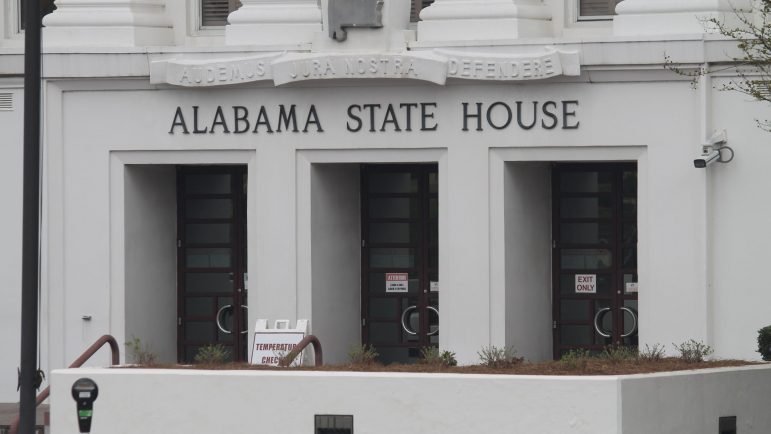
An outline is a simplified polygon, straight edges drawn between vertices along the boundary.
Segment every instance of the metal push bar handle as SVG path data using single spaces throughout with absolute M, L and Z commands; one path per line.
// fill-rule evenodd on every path
M 232 334 L 232 331 L 228 330 L 227 330 L 222 326 L 221 321 L 221 317 L 223 312 L 227 309 L 231 309 L 233 305 L 223 305 L 218 311 L 216 317 L 216 322 L 218 329 L 222 332 L 226 334 Z
M 216 316 L 216 324 L 219 330 L 226 334 L 232 334 L 232 331 L 228 330 L 224 328 L 221 322 L 221 317 L 225 310 L 232 308 L 232 305 L 225 305 L 219 309 Z M 244 305 L 240 305 L 242 309 L 248 310 L 248 306 Z M 243 334 L 247 334 L 249 330 L 244 330 L 239 333 Z
M 418 333 L 408 327 L 407 328 L 406 320 L 407 314 L 417 309 L 417 305 L 411 305 L 406 308 L 403 312 L 401 318 L 401 324 L 404 331 L 410 335 L 417 335 Z M 427 306 L 426 309 L 434 311 L 439 318 L 439 313 L 438 309 L 433 306 Z M 439 331 L 438 326 L 437 329 L 432 332 L 427 333 L 427 336 L 431 336 L 436 335 Z
M 612 334 L 604 332 L 600 327 L 599 322 L 601 317 L 605 317 L 603 316 L 612 309 L 608 307 L 606 307 L 597 311 L 594 318 L 594 327 L 597 333 L 602 336 L 606 338 L 610 338 Z
M 438 309 L 433 306 L 427 306 L 427 309 L 435 312 L 437 316 L 437 320 L 439 317 L 439 313 Z M 437 334 L 439 332 L 439 328 L 438 325 L 435 331 L 427 333 L 428 336 L 432 336 Z
M 621 334 L 621 337 L 624 338 L 629 336 L 635 333 L 637 329 L 637 316 L 633 310 L 629 308 L 625 307 L 621 307 L 620 310 L 628 312 L 631 316 L 633 321 L 633 326 L 630 332 L 623 334 Z
M 417 306 L 415 305 L 411 305 L 406 308 L 403 312 L 401 318 L 401 324 L 404 331 L 410 335 L 417 335 L 417 332 L 407 327 L 406 322 L 405 323 L 407 314 L 413 311 L 413 310 L 417 310 Z

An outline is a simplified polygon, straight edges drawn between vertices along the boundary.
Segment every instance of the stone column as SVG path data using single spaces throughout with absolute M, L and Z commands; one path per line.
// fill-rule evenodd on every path
M 43 19 L 43 43 L 47 46 L 131 46 L 172 45 L 174 41 L 172 23 L 165 13 L 165 0 L 55 0 L 56 10 Z
M 432 41 L 507 40 L 531 37 L 545 37 L 552 36 L 551 13 L 548 7 L 540 0 L 436 0 L 433 4 L 422 10 L 420 16 L 422 21 L 418 22 L 418 41 Z
M 691 34 L 708 33 L 714 31 L 714 27 L 705 22 L 713 17 L 724 21 L 730 25 L 737 25 L 736 12 L 747 13 L 752 10 L 752 0 L 625 0 L 617 5 L 613 25 L 613 34 L 622 36 L 668 34 Z
M 292 45 L 309 43 L 313 40 L 315 33 L 322 31 L 322 22 L 320 6 L 318 0 L 241 0 L 242 6 L 237 10 L 231 13 L 228 18 L 229 25 L 226 26 L 226 45 Z

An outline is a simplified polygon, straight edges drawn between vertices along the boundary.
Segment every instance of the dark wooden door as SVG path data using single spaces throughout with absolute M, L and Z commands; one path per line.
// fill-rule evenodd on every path
M 421 348 L 438 345 L 439 332 L 438 229 L 438 173 L 436 164 L 413 164 L 409 165 L 362 165 L 361 181 L 362 203 L 362 342 L 373 345 L 380 355 L 380 360 L 385 363 L 410 363 L 419 360 Z
M 554 357 L 558 358 L 570 350 L 581 349 L 598 352 L 608 345 L 637 346 L 638 311 L 637 298 L 637 164 L 622 164 L 558 164 L 554 166 L 552 179 L 553 199 L 553 287 Z
M 247 361 L 247 345 L 248 313 L 246 291 L 246 168 L 242 166 L 180 166 L 177 173 L 178 209 L 178 354 L 179 362 L 192 363 L 197 352 L 202 346 L 220 344 L 228 351 L 230 360 Z

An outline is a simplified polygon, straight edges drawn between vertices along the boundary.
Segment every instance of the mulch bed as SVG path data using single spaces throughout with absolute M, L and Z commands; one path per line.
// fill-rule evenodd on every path
M 677 371 L 751 365 L 756 365 L 762 363 L 739 360 L 717 360 L 689 363 L 677 358 L 664 358 L 656 361 L 638 360 L 611 360 L 604 358 L 589 358 L 573 362 L 551 361 L 534 363 L 522 362 L 503 367 L 490 367 L 482 365 L 476 365 L 453 367 L 425 364 L 413 364 L 409 365 L 393 364 L 389 365 L 373 364 L 339 365 L 327 365 L 320 367 L 298 367 L 282 368 L 252 365 L 243 363 L 183 365 L 169 364 L 158 364 L 142 366 L 123 366 L 137 368 L 227 370 L 277 370 L 300 371 L 338 371 L 363 372 L 431 373 L 486 374 L 529 375 L 622 375 Z

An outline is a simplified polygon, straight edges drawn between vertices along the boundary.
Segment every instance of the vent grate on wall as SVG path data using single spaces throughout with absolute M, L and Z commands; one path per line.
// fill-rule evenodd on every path
M 12 111 L 13 109 L 13 95 L 14 94 L 5 92 L 7 93 L 0 92 L 0 111 Z

